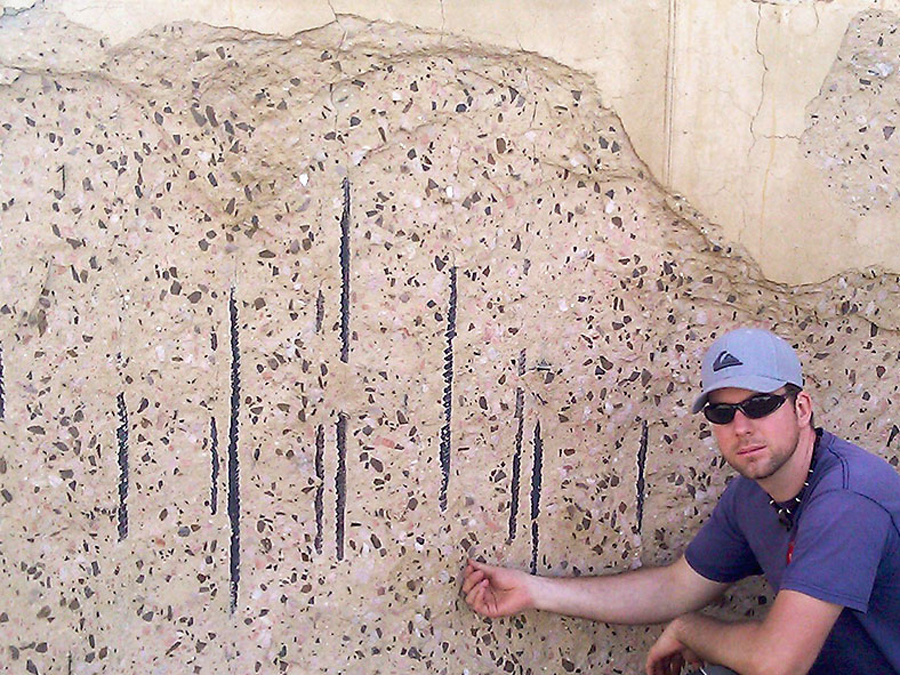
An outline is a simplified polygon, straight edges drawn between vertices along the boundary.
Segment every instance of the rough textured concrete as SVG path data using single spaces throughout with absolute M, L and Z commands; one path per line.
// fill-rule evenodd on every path
M 798 345 L 821 423 L 898 461 L 892 374 L 899 351 L 896 277 L 854 274 L 794 289 L 766 281 L 755 264 L 694 209 L 660 190 L 587 78 L 545 60 L 388 25 L 345 20 L 315 32 L 282 39 L 188 23 L 170 25 L 116 47 L 51 13 L 34 11 L 4 18 L 0 35 L 28 34 L 28 41 L 3 40 L 0 118 L 0 341 L 2 368 L 0 403 L 0 648 L 14 666 L 45 672 L 555 672 L 634 672 L 656 629 L 611 627 L 535 614 L 494 622 L 474 617 L 458 599 L 458 575 L 467 554 L 552 574 L 602 573 L 672 559 L 708 512 L 728 477 L 704 423 L 688 414 L 703 347 L 735 323 L 771 326 Z M 767 601 L 753 584 L 741 588 L 722 612 L 754 615 Z
M 894 214 L 885 209 L 854 210 L 808 157 L 803 137 L 808 124 L 807 107 L 817 98 L 855 18 L 866 11 L 900 14 L 900 0 L 670 0 L 621 3 L 614 0 L 573 0 L 563 3 L 540 0 L 347 0 L 195 0 L 0 0 L 0 8 L 9 14 L 33 6 L 60 10 L 71 20 L 100 32 L 109 45 L 119 44 L 157 25 L 187 20 L 284 36 L 342 21 L 347 14 L 431 30 L 453 41 L 458 36 L 497 48 L 536 53 L 590 75 L 596 83 L 604 105 L 615 110 L 638 153 L 658 182 L 674 194 L 683 195 L 752 255 L 767 278 L 793 284 L 821 282 L 843 271 L 876 269 L 900 273 Z M 865 32 L 858 44 L 871 49 L 877 34 Z
M 869 11 L 855 18 L 848 30 L 834 66 L 822 87 L 819 97 L 809 105 L 807 131 L 803 138 L 807 155 L 827 176 L 829 189 L 839 194 L 861 220 L 870 212 L 894 213 L 900 203 L 900 163 L 897 156 L 900 138 L 894 136 L 900 116 L 897 106 L 900 83 L 898 78 L 900 39 L 897 34 L 900 16 L 891 12 Z M 869 244 L 894 245 L 897 235 L 896 231 L 877 234 Z

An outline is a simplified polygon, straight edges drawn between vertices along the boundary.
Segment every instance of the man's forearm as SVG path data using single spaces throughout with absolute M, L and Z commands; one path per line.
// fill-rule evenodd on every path
M 691 613 L 677 618 L 667 627 L 651 650 L 647 664 L 659 663 L 675 651 L 681 651 L 685 648 L 705 661 L 726 666 L 744 675 L 805 675 L 813 665 L 843 608 L 796 591 L 784 590 L 779 592 L 765 620 L 760 622 L 751 621 L 728 623 L 704 615 Z
M 609 623 L 628 624 L 660 623 L 704 606 L 721 592 L 724 587 L 703 580 L 692 571 L 682 559 L 667 567 L 650 568 L 619 574 L 597 577 L 559 578 L 534 577 L 531 592 L 535 608 Z
M 678 615 L 678 608 L 667 607 L 664 601 L 661 605 L 657 600 L 655 573 L 659 570 L 645 570 L 640 573 L 633 572 L 602 577 L 556 578 L 542 577 L 535 580 L 534 593 L 535 607 L 542 610 L 615 624 L 635 624 L 658 623 L 667 621 Z
M 769 670 L 762 662 L 765 656 L 760 651 L 761 644 L 759 633 L 762 625 L 758 622 L 749 622 L 727 623 L 702 614 L 691 613 L 678 617 L 670 627 L 674 637 L 706 662 L 726 666 L 744 675 L 753 675 L 758 672 L 769 674 L 775 672 Z
M 789 642 L 789 636 L 781 636 L 780 642 L 771 640 L 763 623 L 755 621 L 724 622 L 702 614 L 690 613 L 677 618 L 671 625 L 674 637 L 705 661 L 725 666 L 743 675 L 799 675 L 806 674 L 817 654 L 809 654 L 798 660 L 793 650 L 780 648 Z

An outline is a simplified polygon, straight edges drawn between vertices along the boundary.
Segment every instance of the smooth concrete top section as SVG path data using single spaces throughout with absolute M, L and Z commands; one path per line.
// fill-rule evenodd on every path
M 827 166 L 815 160 L 824 148 L 804 146 L 803 135 L 813 118 L 809 108 L 835 64 L 853 18 L 869 9 L 900 14 L 898 0 L 769 1 L 741 0 L 645 0 L 633 4 L 609 0 L 573 0 L 565 3 L 542 0 L 498 0 L 489 4 L 472 0 L 251 0 L 180 2 L 173 0 L 47 0 L 46 4 L 118 42 L 158 24 L 188 19 L 286 36 L 335 21 L 345 14 L 404 23 L 494 45 L 539 53 L 594 76 L 606 105 L 618 112 L 637 151 L 662 186 L 684 197 L 753 255 L 770 279 L 796 284 L 814 282 L 849 269 L 900 271 L 900 237 L 895 232 L 896 214 L 886 207 L 861 211 L 828 178 Z M 0 0 L 5 12 L 16 11 L 34 4 L 25 0 Z M 895 184 L 879 186 L 857 184 L 858 190 L 892 190 Z M 816 137 L 823 143 L 847 143 L 824 132 Z

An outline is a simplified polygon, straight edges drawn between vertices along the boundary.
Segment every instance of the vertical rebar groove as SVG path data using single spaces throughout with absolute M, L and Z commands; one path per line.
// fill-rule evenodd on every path
M 637 502 L 637 531 L 639 535 L 642 530 L 642 525 L 645 495 L 645 471 L 646 459 L 648 448 L 648 422 L 643 420 L 642 425 L 640 444 L 637 459 L 637 465 L 638 471 L 636 488 Z
M 517 424 L 512 469 L 511 492 L 511 500 L 509 524 L 509 540 L 514 539 L 515 535 L 517 515 L 519 504 L 520 478 L 521 472 L 521 458 L 524 427 L 524 390 L 520 387 L 516 387 L 515 418 Z M 520 377 L 525 374 L 526 350 L 520 352 L 517 365 L 517 372 Z
M 324 295 L 320 289 L 318 292 L 316 302 L 316 307 L 315 330 L 316 334 L 321 333 L 324 317 Z
M 542 481 L 542 465 L 543 445 L 541 434 L 540 422 L 538 421 L 535 427 L 533 443 L 534 457 L 531 498 L 531 518 L 532 550 L 531 571 L 534 575 L 537 571 L 537 564 L 539 545 L 539 532 L 538 521 Z
M 350 183 L 349 178 L 345 177 L 342 184 L 343 194 L 343 209 L 340 221 L 341 231 L 340 256 L 341 276 L 342 274 L 340 317 L 341 362 L 349 363 L 350 335 L 350 246 L 351 206 Z M 335 478 L 335 539 L 337 560 L 343 560 L 344 548 L 346 500 L 346 462 L 347 414 L 341 410 L 338 414 L 336 434 L 337 454 L 337 464 Z
M 0 421 L 5 420 L 5 394 L 4 379 L 3 356 L 2 346 L 0 346 Z
M 236 610 L 240 576 L 240 495 L 238 446 L 240 403 L 240 362 L 238 320 L 238 313 L 234 287 L 232 287 L 229 302 L 231 357 L 231 408 L 228 451 L 228 513 L 231 530 L 230 549 L 230 608 L 232 613 Z
M 117 397 L 117 410 L 119 421 L 119 425 L 116 430 L 118 445 L 119 484 L 118 489 L 119 501 L 117 513 L 118 533 L 119 542 L 123 540 L 128 536 L 128 521 L 127 500 L 129 485 L 128 427 L 128 415 L 124 393 L 120 392 Z
M 450 474 L 451 452 L 452 389 L 453 381 L 453 342 L 456 335 L 457 291 L 457 268 L 453 266 L 449 269 L 450 277 L 449 295 L 443 376 L 444 380 L 444 389 L 442 399 L 444 411 L 444 422 L 440 434 L 440 444 L 439 455 L 442 479 L 439 497 L 439 504 L 441 511 L 445 511 L 447 507 L 447 495 Z
M 322 554 L 323 536 L 324 502 L 325 479 L 324 462 L 324 447 L 325 443 L 324 434 L 324 425 L 318 425 L 316 433 L 315 448 L 315 472 L 318 483 L 315 496 L 316 532 L 314 542 L 315 550 L 317 554 Z
M 350 183 L 348 178 L 343 179 L 343 210 L 340 222 L 341 229 L 340 260 L 342 277 L 341 300 L 341 322 L 340 326 L 341 348 L 341 361 L 347 364 L 349 357 L 350 292 L 350 214 L 351 210 L 350 195 Z
M 343 560 L 344 554 L 345 519 L 346 501 L 346 450 L 347 418 L 346 414 L 342 413 L 338 416 L 337 429 L 337 439 L 338 461 L 335 479 L 336 501 L 336 552 L 337 560 Z
M 210 506 L 212 516 L 217 513 L 218 485 L 219 467 L 218 444 L 218 432 L 215 417 L 210 417 L 211 467 Z

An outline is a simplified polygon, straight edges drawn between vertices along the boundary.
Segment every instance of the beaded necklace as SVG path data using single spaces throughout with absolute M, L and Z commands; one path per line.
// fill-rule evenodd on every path
M 822 429 L 816 429 L 816 436 L 811 457 L 808 473 L 800 492 L 792 499 L 784 503 L 779 503 L 770 497 L 769 504 L 775 509 L 779 522 L 785 529 L 789 531 L 793 528 L 795 516 L 801 504 L 807 490 L 815 468 L 817 457 L 817 453 L 822 433 Z

